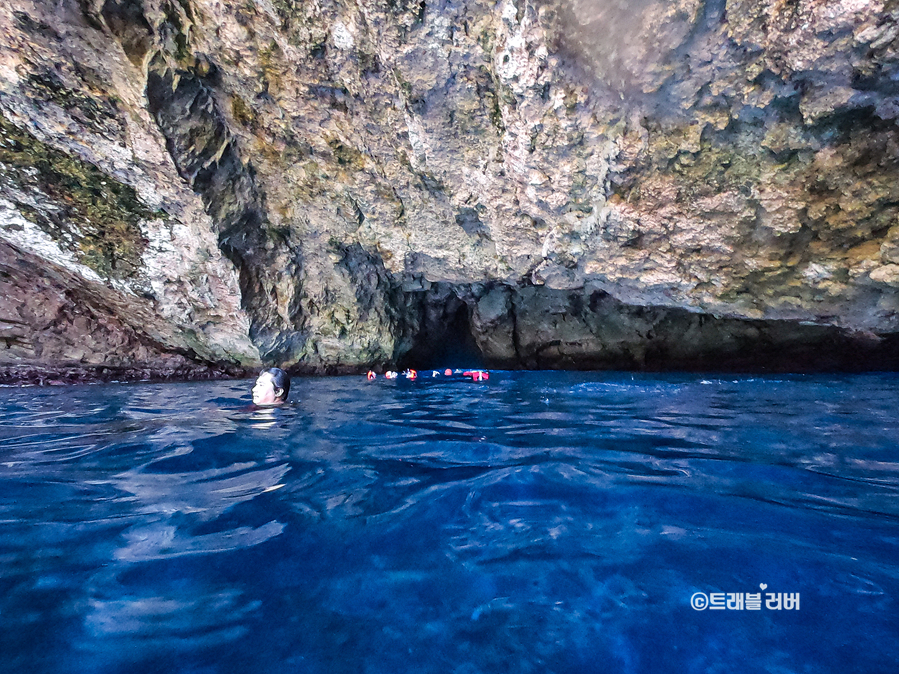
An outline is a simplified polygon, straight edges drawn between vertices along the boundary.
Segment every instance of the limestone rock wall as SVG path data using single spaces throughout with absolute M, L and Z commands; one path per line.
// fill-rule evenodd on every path
M 152 330 L 137 330 L 131 324 L 153 323 L 153 314 L 124 303 L 100 284 L 82 279 L 63 267 L 0 242 L 0 343 L 4 356 L 0 364 L 0 377 L 4 382 L 25 383 L 75 383 L 100 380 L 218 378 L 243 374 L 242 369 L 234 365 L 206 362 L 190 349 L 176 349 L 149 335 Z
M 430 343 L 467 342 L 487 364 L 536 367 L 760 366 L 777 352 L 814 366 L 813 353 L 853 353 L 874 363 L 890 357 L 899 324 L 899 136 L 898 132 L 899 4 L 890 0 L 636 0 L 499 0 L 349 0 L 312 2 L 296 0 L 23 0 L 0 9 L 0 238 L 52 275 L 64 268 L 67 288 L 91 287 L 90 296 L 70 292 L 70 301 L 113 315 L 128 338 L 112 350 L 98 344 L 67 356 L 71 364 L 102 362 L 104 353 L 145 363 L 175 353 L 202 368 L 237 368 L 269 363 L 304 371 L 341 371 L 426 357 Z M 0 356 L 8 364 L 42 361 L 9 345 Z M 42 329 L 26 319 L 17 329 L 20 341 Z M 158 354 L 139 358 L 135 340 Z

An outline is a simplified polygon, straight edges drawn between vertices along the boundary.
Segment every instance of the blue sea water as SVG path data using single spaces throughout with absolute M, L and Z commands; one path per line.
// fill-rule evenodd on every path
M 367 381 L 360 377 L 294 379 L 290 405 L 268 410 L 248 410 L 250 381 L 0 389 L 0 671 L 21 673 L 261 673 L 694 672 L 895 672 L 899 658 L 899 377 L 892 375 L 762 377 L 601 373 L 496 373 L 487 384 Z M 690 604 L 698 592 L 726 607 L 698 610 Z M 759 595 L 760 608 L 749 610 L 748 595 Z

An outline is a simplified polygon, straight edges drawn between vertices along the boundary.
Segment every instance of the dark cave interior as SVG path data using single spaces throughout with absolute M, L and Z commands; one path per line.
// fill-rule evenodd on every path
M 487 365 L 472 333 L 471 322 L 471 307 L 453 293 L 438 303 L 429 298 L 425 300 L 420 327 L 414 338 L 412 348 L 397 360 L 397 368 L 413 368 L 417 370 L 454 368 L 482 368 Z

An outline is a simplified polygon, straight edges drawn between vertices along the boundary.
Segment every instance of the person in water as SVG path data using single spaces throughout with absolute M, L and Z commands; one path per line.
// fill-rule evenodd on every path
M 278 368 L 272 368 L 262 371 L 258 377 L 252 390 L 252 397 L 254 405 L 275 405 L 284 403 L 287 399 L 290 388 L 290 379 L 286 372 Z

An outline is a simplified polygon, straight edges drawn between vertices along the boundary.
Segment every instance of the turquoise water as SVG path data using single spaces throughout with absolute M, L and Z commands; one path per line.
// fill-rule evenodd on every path
M 193 672 L 441 672 L 894 672 L 899 658 L 899 417 L 899 377 L 892 375 L 763 377 L 594 373 L 497 373 L 487 384 L 367 381 L 362 378 L 294 379 L 290 405 L 269 411 L 248 410 L 250 382 L 120 385 L 0 390 L 0 672 Z M 726 608 L 695 610 L 690 601 L 699 592 Z M 760 594 L 760 609 L 747 610 L 747 595 Z M 800 604 L 787 611 L 785 594 Z

